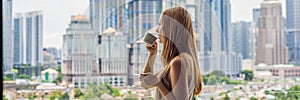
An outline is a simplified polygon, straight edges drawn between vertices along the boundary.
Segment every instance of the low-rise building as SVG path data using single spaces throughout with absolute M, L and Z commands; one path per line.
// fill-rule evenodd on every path
M 281 64 L 277 65 L 272 65 L 260 64 L 255 67 L 254 75 L 258 75 L 260 73 L 265 72 L 263 73 L 268 72 L 270 72 L 273 77 L 282 79 L 283 78 L 287 78 L 300 77 L 300 67 L 299 67 L 292 65 L 285 65 Z M 271 77 L 267 77 L 265 78 L 269 78 Z
M 52 68 L 48 68 L 46 69 L 41 72 L 42 74 L 42 79 L 48 81 L 46 82 L 51 82 L 55 80 L 58 76 L 59 72 Z

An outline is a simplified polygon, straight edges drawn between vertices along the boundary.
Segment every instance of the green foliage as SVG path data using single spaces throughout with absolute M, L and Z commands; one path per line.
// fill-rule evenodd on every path
M 30 99 L 34 99 L 38 97 L 36 94 L 31 94 L 29 95 L 28 95 L 24 98 Z
M 78 98 L 85 95 L 83 93 L 80 89 L 81 88 L 75 88 L 74 93 L 75 91 L 75 96 L 73 97 Z
M 4 96 L 6 95 L 3 95 L 3 99 L 1 100 L 10 100 Z
M 138 96 L 134 94 L 131 93 L 131 91 L 128 91 L 128 95 L 122 100 L 138 100 Z
M 58 72 L 61 73 L 61 66 L 58 66 L 57 69 Z
M 13 78 L 6 75 L 3 76 L 3 81 L 12 81 L 13 79 Z
M 69 100 L 69 96 L 68 93 L 64 93 L 59 99 L 60 100 Z
M 250 100 L 257 100 L 257 98 L 253 97 L 251 97 Z
M 53 100 L 57 99 L 61 100 L 61 99 L 63 95 L 61 90 L 54 90 L 52 94 L 51 96 L 50 94 L 49 100 Z
M 51 82 L 53 83 L 58 83 L 62 82 L 62 73 L 59 73 L 56 79 Z
M 216 75 L 212 75 L 210 76 L 209 77 L 207 83 L 207 85 L 216 85 L 218 81 L 217 78 L 217 76 Z
M 229 96 L 228 95 L 227 93 L 224 98 L 221 100 L 230 100 Z
M 245 70 L 241 73 L 245 75 L 244 79 L 248 81 L 252 81 L 253 79 L 253 71 L 251 70 Z
M 16 77 L 19 79 L 30 79 L 30 76 L 25 74 L 20 74 Z
M 210 73 L 217 76 L 218 77 L 222 77 L 226 75 L 221 71 L 219 70 L 215 70 Z
M 288 90 L 287 99 L 292 100 L 299 100 L 300 98 L 300 86 L 294 85 L 296 86 L 293 86 L 289 89 Z M 297 92 L 296 93 L 296 91 L 297 91 Z
M 42 80 L 42 83 L 46 83 L 47 81 L 46 80 Z
M 86 95 L 85 93 L 85 98 L 99 98 L 104 94 L 108 94 L 114 96 L 112 97 L 116 97 L 120 96 L 120 92 L 119 89 L 113 87 L 106 83 L 105 84 L 101 84 L 97 86 L 92 84 L 89 84 L 87 88 Z

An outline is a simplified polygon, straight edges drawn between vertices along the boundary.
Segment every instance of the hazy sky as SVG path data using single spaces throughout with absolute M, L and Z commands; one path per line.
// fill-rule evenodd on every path
M 89 3 L 89 0 L 13 0 L 13 12 L 21 12 L 34 11 L 38 10 L 43 12 L 44 18 L 44 32 L 43 43 L 44 47 L 51 47 L 62 48 L 62 35 L 66 33 L 66 27 L 67 29 L 69 22 L 70 24 L 70 19 L 71 15 L 82 14 L 86 14 L 87 12 L 88 7 Z M 231 17 L 232 22 L 243 21 L 251 21 L 252 19 L 252 9 L 255 8 L 260 8 L 260 3 L 264 0 L 231 0 Z M 285 0 L 279 0 L 282 2 L 283 11 L 284 17 L 285 15 Z

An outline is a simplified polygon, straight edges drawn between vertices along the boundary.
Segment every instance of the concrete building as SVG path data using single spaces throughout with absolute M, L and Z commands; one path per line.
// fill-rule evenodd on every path
M 37 78 L 39 78 L 40 74 L 40 70 L 41 70 L 39 66 L 43 66 L 43 40 L 42 42 L 43 36 L 43 15 L 41 11 L 30 11 L 32 12 L 20 13 L 16 13 L 16 15 L 14 19 L 14 36 L 15 34 L 14 41 L 14 57 L 15 55 L 14 61 L 15 65 L 14 66 L 18 68 L 20 65 L 25 64 L 30 66 L 30 71 L 31 71 L 33 71 L 34 75 L 32 75 L 29 71 L 29 75 Z
M 285 65 L 281 64 L 277 65 L 272 65 L 260 64 L 255 67 L 254 76 L 256 73 L 267 72 L 271 72 L 271 75 L 275 78 L 283 79 L 288 78 L 300 77 L 300 67 L 292 65 Z
M 2 48 L 3 58 L 3 65 L 1 66 L 3 69 L 3 74 L 12 74 L 13 64 L 14 58 L 13 52 L 14 49 L 13 44 L 14 40 L 12 26 L 12 9 L 13 9 L 12 5 L 12 0 L 2 0 L 2 30 L 3 28 L 2 32 L 3 50 Z
M 52 68 L 57 67 L 58 64 L 57 63 L 54 59 L 54 56 L 48 52 L 46 51 L 43 52 L 44 59 L 43 60 L 44 64 L 43 65 L 43 69 L 48 68 Z
M 284 19 L 282 15 L 281 4 L 278 0 L 263 0 L 265 1 L 261 4 L 261 8 L 259 20 L 259 29 L 258 42 L 258 46 L 256 52 L 256 64 L 262 63 L 271 64 L 269 65 L 276 64 L 287 64 L 288 62 L 288 50 L 285 44 L 284 37 L 285 37 L 284 26 Z
M 97 63 L 96 54 L 97 37 L 96 32 L 93 31 L 87 17 L 82 15 L 76 15 L 71 17 L 71 23 L 70 23 L 65 35 L 63 35 L 63 56 L 62 58 L 63 62 L 62 66 L 63 82 L 67 83 L 68 84 L 72 84 L 76 87 L 81 87 L 79 88 L 85 89 L 94 77 L 97 78 L 97 74 L 99 73 L 99 68 Z
M 101 35 L 99 35 L 98 50 L 99 48 L 99 65 L 100 67 L 99 72 L 101 73 L 102 77 L 105 80 L 102 82 L 106 82 L 113 86 L 124 86 L 126 85 L 128 60 L 128 52 L 126 47 L 127 37 L 122 32 L 116 31 L 116 30 L 112 28 L 109 28 L 104 31 L 103 31 Z
M 50 83 L 54 81 L 58 76 L 59 72 L 52 68 L 48 68 L 46 69 L 41 72 L 42 76 L 42 79 L 45 80 Z
M 286 40 L 289 52 L 289 62 L 293 64 L 300 65 L 300 7 L 299 9 L 300 1 L 298 0 L 286 0 L 286 18 L 287 38 Z
M 235 53 L 240 54 L 242 54 L 244 60 L 245 59 L 249 59 L 250 57 L 249 48 L 250 50 L 250 30 L 249 32 L 250 23 L 246 22 L 235 22 L 237 23 L 233 23 L 231 24 L 232 38 L 233 36 L 232 41 L 232 49 Z

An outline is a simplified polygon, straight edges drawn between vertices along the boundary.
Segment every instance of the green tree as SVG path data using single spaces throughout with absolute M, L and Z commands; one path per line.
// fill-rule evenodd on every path
M 288 88 L 287 99 L 290 100 L 299 100 L 300 98 L 300 91 L 299 93 L 300 89 L 300 86 L 294 85 L 296 86 L 292 86 L 289 90 Z
M 258 99 L 254 97 L 250 97 L 250 100 L 256 100 Z
M 49 99 L 51 100 L 60 99 L 62 96 L 62 91 L 60 90 L 57 90 L 53 91 L 52 95 L 50 95 Z
M 217 76 L 216 75 L 212 75 L 210 76 L 209 77 L 207 83 L 207 85 L 216 85 L 218 81 L 217 78 Z
M 16 77 L 19 79 L 30 79 L 30 76 L 25 74 L 20 74 Z
M 66 92 L 58 99 L 61 100 L 69 100 L 69 96 L 67 92 Z
M 30 94 L 28 95 L 24 98 L 30 99 L 34 99 L 38 97 L 36 94 Z
M 6 95 L 3 95 L 3 99 L 1 100 L 10 100 L 4 96 Z
M 218 77 L 222 77 L 226 75 L 221 71 L 219 70 L 214 70 L 210 73 L 212 74 L 217 76 Z
M 226 93 L 225 97 L 221 100 L 230 100 L 230 99 L 227 93 Z
M 253 79 L 253 71 L 251 70 L 245 70 L 241 73 L 245 75 L 244 79 L 248 81 L 252 81 Z
M 80 88 L 75 88 L 74 93 L 75 91 L 75 96 L 73 97 L 78 98 L 79 98 L 79 97 L 84 95 L 82 91 L 81 92 Z
M 57 66 L 57 70 L 60 74 L 61 72 L 61 66 Z

